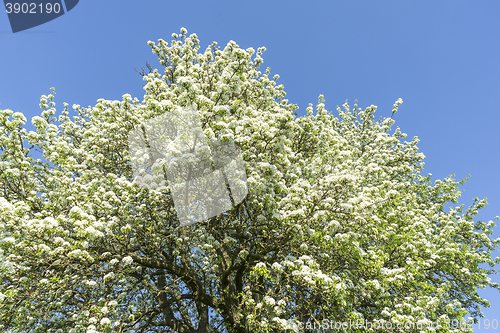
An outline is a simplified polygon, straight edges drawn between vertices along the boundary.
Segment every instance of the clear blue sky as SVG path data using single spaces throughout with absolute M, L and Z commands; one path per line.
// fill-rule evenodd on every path
M 57 108 L 62 108 L 63 102 L 85 106 L 92 105 L 100 98 L 120 100 L 124 92 L 143 100 L 142 79 L 134 70 L 144 67 L 146 60 L 159 69 L 158 63 L 146 41 L 162 38 L 170 43 L 172 33 L 183 27 L 200 38 L 203 49 L 214 40 L 223 46 L 232 39 L 243 48 L 265 46 L 264 67 L 270 66 L 273 74 L 279 74 L 290 102 L 300 105 L 299 114 L 304 114 L 308 103 L 316 104 L 319 93 L 325 95 L 327 109 L 333 110 L 348 99 L 352 107 L 356 98 L 360 107 L 378 105 L 378 115 L 390 116 L 393 103 L 400 97 L 405 101 L 396 116 L 396 123 L 409 137 L 418 136 L 420 150 L 426 155 L 425 173 L 432 173 L 434 179 L 442 179 L 452 173 L 460 180 L 471 174 L 460 202 L 468 206 L 475 196 L 488 198 L 489 205 L 479 213 L 478 219 L 487 221 L 500 214 L 500 180 L 498 164 L 500 160 L 500 36 L 500 1 L 387 1 L 259 1 L 159 1 L 81 1 L 72 11 L 55 20 L 29 30 L 12 34 L 6 13 L 0 12 L 0 108 L 23 112 L 29 118 L 39 114 L 39 96 L 50 93 L 50 87 L 55 87 Z M 491 302 L 491 308 L 483 310 L 487 319 L 500 321 L 500 293 L 488 288 L 480 294 Z M 493 281 L 500 282 L 499 276 L 492 276 Z M 500 231 L 496 230 L 493 237 L 500 237 Z

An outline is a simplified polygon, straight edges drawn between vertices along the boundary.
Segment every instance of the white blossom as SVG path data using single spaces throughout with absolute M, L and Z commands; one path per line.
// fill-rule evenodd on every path
M 132 257 L 128 256 L 127 256 L 122 259 L 122 260 L 125 265 L 128 265 L 132 263 L 133 261 Z

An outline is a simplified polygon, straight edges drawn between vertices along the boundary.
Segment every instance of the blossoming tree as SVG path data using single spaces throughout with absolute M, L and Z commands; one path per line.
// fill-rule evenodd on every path
M 198 37 L 181 28 L 181 35 L 174 34 L 171 47 L 163 40 L 148 43 L 164 68 L 143 73 L 145 94 L 143 102 L 126 94 L 121 101 L 98 100 L 94 107 L 72 106 L 78 116 L 70 117 L 67 103 L 57 118 L 53 93 L 41 98 L 42 115 L 31 119 L 36 131 L 26 131 L 24 114 L 0 109 L 0 325 L 2 332 L 273 332 L 312 331 L 311 325 L 362 319 L 379 325 L 405 323 L 441 323 L 441 332 L 471 331 L 465 325 L 451 326 L 449 322 L 463 319 L 466 314 L 479 319 L 481 307 L 489 303 L 478 296 L 477 288 L 499 287 L 488 278 L 498 260 L 490 257 L 500 241 L 489 238 L 494 222 L 474 221 L 474 217 L 487 201 L 476 199 L 469 208 L 445 208 L 448 203 L 457 203 L 463 182 L 448 178 L 431 182 L 431 175 L 421 176 L 424 155 L 418 152 L 416 137 L 408 143 L 399 128 L 391 132 L 393 116 L 374 121 L 375 105 L 362 110 L 357 105 L 337 107 L 338 117 L 325 109 L 323 95 L 315 109 L 310 104 L 304 117 L 295 115 L 296 105 L 288 103 L 282 85 L 275 85 L 278 77 L 258 71 L 265 48 L 243 50 L 231 40 L 222 51 L 215 42 L 201 54 Z M 247 174 L 248 196 L 233 208 L 203 222 L 180 227 L 169 187 L 148 190 L 134 183 L 127 143 L 128 134 L 147 120 L 187 105 L 196 106 L 207 139 L 232 142 L 240 146 Z M 33 157 L 34 150 L 43 153 L 43 159 Z M 398 99 L 392 111 L 394 115 L 402 101 Z M 479 267 L 486 262 L 492 270 Z

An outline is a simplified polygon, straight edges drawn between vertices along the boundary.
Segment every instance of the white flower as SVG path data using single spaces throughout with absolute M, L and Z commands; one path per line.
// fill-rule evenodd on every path
M 272 269 L 278 271 L 282 271 L 283 268 L 281 267 L 283 266 L 278 263 L 276 262 L 272 264 Z
M 118 263 L 119 260 L 117 259 L 112 259 L 110 262 L 111 265 L 113 265 L 117 263 Z
M 82 251 L 79 249 L 75 249 L 77 250 L 74 250 L 68 253 L 68 257 L 79 257 L 81 255 Z
M 132 263 L 133 261 L 132 257 L 128 256 L 127 256 L 122 259 L 122 260 L 125 265 L 128 265 Z
M 262 262 L 260 262 L 256 264 L 255 268 L 265 268 L 266 266 L 266 264 Z
M 244 259 L 248 256 L 249 252 L 246 250 L 242 250 L 241 252 L 240 250 L 239 256 Z
M 106 325 L 111 323 L 110 319 L 106 318 L 102 318 L 100 322 L 101 325 Z
M 275 305 L 275 299 L 271 297 L 267 296 L 264 297 L 264 302 L 269 305 L 271 306 Z
M 59 224 L 57 220 L 56 220 L 52 217 L 46 217 L 44 220 L 45 223 L 47 228 L 54 228 L 58 226 Z
M 60 237 L 55 237 L 54 239 L 54 243 L 64 243 L 64 239 Z
M 47 125 L 47 123 L 45 119 L 39 116 L 35 116 L 33 117 L 32 118 L 32 125 L 36 126 L 39 125 Z
M 95 237 L 102 237 L 103 235 L 103 233 L 97 230 L 92 226 L 90 226 L 86 228 L 85 231 Z
M 3 239 L 2 242 L 9 244 L 14 244 L 15 242 L 15 238 L 13 237 L 7 237 Z

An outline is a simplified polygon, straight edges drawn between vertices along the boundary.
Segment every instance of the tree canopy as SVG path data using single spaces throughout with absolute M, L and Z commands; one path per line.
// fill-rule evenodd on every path
M 305 116 L 296 115 L 297 106 L 285 99 L 284 87 L 275 83 L 280 76 L 259 71 L 265 48 L 243 50 L 232 40 L 222 49 L 214 42 L 201 53 L 198 37 L 182 28 L 180 34 L 173 34 L 170 46 L 163 40 L 148 43 L 163 69 L 142 70 L 145 94 L 142 102 L 126 93 L 121 101 L 99 99 L 94 107 L 67 106 L 56 115 L 54 92 L 40 98 L 41 114 L 31 120 L 37 131 L 28 131 L 24 114 L 0 109 L 0 328 L 5 332 L 177 332 L 186 333 L 239 332 L 314 332 L 313 325 L 360 320 L 374 324 L 374 331 L 387 331 L 381 325 L 441 323 L 440 332 L 473 331 L 463 325 L 451 325 L 469 313 L 473 319 L 481 317 L 481 307 L 490 305 L 478 295 L 477 288 L 500 287 L 489 280 L 499 259 L 490 258 L 500 241 L 490 238 L 494 223 L 473 220 L 486 201 L 477 199 L 466 210 L 463 205 L 448 208 L 449 203 L 457 204 L 465 180 L 455 181 L 452 176 L 431 182 L 431 175 L 422 175 L 424 155 L 417 150 L 418 138 L 403 142 L 406 134 L 392 127 L 401 99 L 395 102 L 391 116 L 375 120 L 376 106 L 360 109 L 357 104 L 337 107 L 338 116 L 326 110 L 322 94 L 315 108 L 310 103 Z M 130 133 L 146 121 L 188 106 L 196 108 L 207 140 L 235 143 L 241 150 L 247 176 L 248 192 L 244 200 L 203 222 L 181 227 L 174 205 L 170 184 L 153 190 L 141 187 L 134 180 L 127 141 Z M 428 331 L 414 327 L 392 331 Z M 347 332 L 360 332 L 368 329 L 348 327 Z

